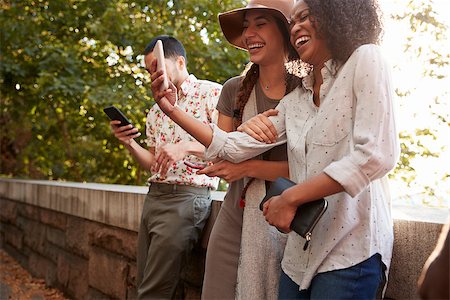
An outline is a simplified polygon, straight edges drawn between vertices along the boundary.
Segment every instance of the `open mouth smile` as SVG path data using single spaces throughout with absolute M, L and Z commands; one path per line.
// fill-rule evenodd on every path
M 251 43 L 247 45 L 249 51 L 252 51 L 260 49 L 264 47 L 264 44 L 262 43 Z
M 296 49 L 297 48 L 299 48 L 306 44 L 311 38 L 308 36 L 302 36 L 298 38 L 295 42 Z

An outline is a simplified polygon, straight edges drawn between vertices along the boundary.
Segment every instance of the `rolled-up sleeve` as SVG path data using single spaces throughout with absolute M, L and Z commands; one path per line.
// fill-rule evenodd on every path
M 269 144 L 259 141 L 244 133 L 235 131 L 228 133 L 222 130 L 216 124 L 210 124 L 213 131 L 213 138 L 210 146 L 205 149 L 205 157 L 208 161 L 218 157 L 235 163 L 238 163 L 254 157 L 276 146 L 286 143 L 284 112 L 285 110 L 284 106 L 280 103 L 277 107 L 280 113 L 276 116 L 270 117 L 271 122 L 273 123 L 278 134 L 277 142 Z
M 323 171 L 342 185 L 346 191 L 353 197 L 360 193 L 370 182 L 382 177 L 394 168 L 399 156 L 399 149 L 398 134 L 396 129 L 390 72 L 386 63 L 382 57 L 378 48 L 374 45 L 359 48 L 354 76 L 355 116 L 353 131 L 353 146 L 349 154 L 327 166 Z
M 285 143 L 285 140 L 278 140 L 276 143 L 268 144 L 261 142 L 242 132 L 233 132 L 227 133 L 219 128 L 214 124 L 209 124 L 213 130 L 213 138 L 211 144 L 205 151 L 205 157 L 208 161 L 218 157 L 234 163 L 238 163 L 254 157 L 278 145 Z

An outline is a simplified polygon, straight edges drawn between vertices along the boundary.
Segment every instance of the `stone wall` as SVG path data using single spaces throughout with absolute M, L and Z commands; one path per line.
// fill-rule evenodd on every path
M 114 185 L 53 183 L 53 182 L 10 180 L 0 179 L 0 246 L 36 277 L 44 278 L 47 284 L 62 290 L 70 299 L 136 299 L 136 256 L 137 228 L 140 214 L 147 188 Z M 178 293 L 186 298 L 199 299 L 203 274 L 205 250 L 211 227 L 220 207 L 220 201 L 215 201 L 211 221 L 207 224 L 202 241 L 195 247 Z
M 110 226 L 31 205 L 4 199 L 0 199 L 2 224 L 1 233 L 2 247 L 16 259 L 35 276 L 45 279 L 46 283 L 61 290 L 69 297 L 75 299 L 93 299 L 103 297 L 121 299 L 134 298 L 135 292 L 135 278 L 136 274 L 135 255 L 137 232 Z
M 59 183 L 44 181 L 31 181 L 0 179 L 0 238 L 1 246 L 35 276 L 45 279 L 48 285 L 56 287 L 65 293 L 70 299 L 95 299 L 99 298 L 122 299 L 133 299 L 136 295 L 135 279 L 136 275 L 136 241 L 139 218 L 147 188 L 142 187 L 73 183 Z M 386 296 L 393 299 L 417 299 L 416 290 L 416 282 L 425 261 L 433 249 L 440 231 L 442 224 L 416 221 L 409 215 L 406 220 L 396 219 L 394 224 L 395 238 L 393 259 Z M 194 251 L 179 291 L 184 298 L 199 299 L 203 272 L 204 256 L 210 230 L 219 210 L 223 193 L 214 193 L 213 213 L 205 230 L 203 238 Z M 446 218 L 445 212 L 440 211 L 440 223 Z

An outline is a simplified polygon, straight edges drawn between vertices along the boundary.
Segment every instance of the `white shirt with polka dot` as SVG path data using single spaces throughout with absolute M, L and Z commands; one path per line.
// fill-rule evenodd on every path
M 303 79 L 302 85 L 284 97 L 278 106 L 278 115 L 270 118 L 277 130 L 278 138 L 277 143 L 269 144 L 261 143 L 241 132 L 225 133 L 211 123 L 214 132 L 212 143 L 205 153 L 208 159 L 219 157 L 235 162 L 239 162 L 255 156 L 279 144 L 287 142 L 290 174 L 292 181 L 300 182 L 324 172 L 344 187 L 345 191 L 328 197 L 329 207 L 313 231 L 312 240 L 306 251 L 303 250 L 305 240 L 294 232 L 290 232 L 282 264 L 283 271 L 304 289 L 308 288 L 313 277 L 318 273 L 351 267 L 378 253 L 382 256 L 383 263 L 389 268 L 393 244 L 393 223 L 391 215 L 389 190 L 387 184 L 387 173 L 394 168 L 399 156 L 399 145 L 394 116 L 393 93 L 389 68 L 376 45 L 369 44 L 359 47 L 344 64 L 338 67 L 331 60 L 327 62 L 322 70 L 323 82 L 320 91 L 321 104 L 318 108 L 313 101 L 313 79 L 311 74 Z

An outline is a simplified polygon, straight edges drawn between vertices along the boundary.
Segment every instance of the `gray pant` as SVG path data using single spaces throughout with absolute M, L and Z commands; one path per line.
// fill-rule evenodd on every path
M 231 183 L 214 224 L 210 237 L 207 250 L 205 266 L 205 272 L 201 299 L 208 300 L 234 300 L 236 286 L 238 266 L 240 254 L 243 216 L 243 210 L 239 205 L 240 194 L 244 186 L 242 179 Z
M 211 200 L 209 188 L 200 188 L 178 185 L 158 184 L 152 183 L 144 203 L 138 237 L 137 266 L 138 299 L 170 299 L 174 297 L 180 277 L 180 273 L 188 255 L 199 237 L 207 219 L 209 217 Z

